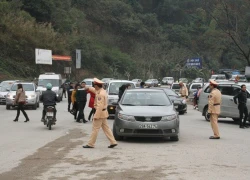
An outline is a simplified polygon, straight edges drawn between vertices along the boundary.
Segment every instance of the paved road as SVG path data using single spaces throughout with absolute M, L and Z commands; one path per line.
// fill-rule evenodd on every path
M 15 110 L 5 110 L 5 106 L 0 105 L 0 117 L 1 121 L 0 132 L 0 180 L 10 180 L 15 179 L 24 180 L 39 179 L 37 180 L 54 179 L 64 180 L 93 179 L 104 179 L 108 180 L 113 179 L 117 180 L 122 179 L 155 179 L 184 180 L 188 179 L 195 180 L 236 180 L 248 180 L 250 176 L 250 129 L 240 129 L 229 119 L 222 119 L 219 124 L 222 139 L 218 140 L 209 140 L 208 138 L 212 133 L 209 123 L 205 121 L 201 114 L 190 106 L 187 114 L 180 116 L 180 128 L 181 130 L 179 143 L 155 138 L 132 138 L 119 142 L 119 145 L 113 149 L 107 149 L 109 143 L 103 132 L 100 132 L 95 149 L 84 149 L 81 147 L 87 143 L 91 129 L 91 122 L 84 124 L 74 123 L 73 116 L 66 111 L 67 104 L 65 98 L 64 101 L 58 104 L 58 122 L 51 132 L 40 122 L 42 108 L 35 110 L 27 110 L 31 122 L 25 123 L 22 115 L 18 122 L 13 122 L 16 112 Z M 109 120 L 110 127 L 112 127 L 113 120 Z M 86 113 L 89 114 L 89 109 L 86 109 Z

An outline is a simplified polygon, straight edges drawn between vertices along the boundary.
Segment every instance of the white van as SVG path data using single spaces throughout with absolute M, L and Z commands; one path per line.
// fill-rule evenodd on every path
M 63 93 L 62 82 L 62 78 L 60 74 L 50 73 L 47 73 L 39 75 L 38 81 L 38 85 L 37 90 L 40 91 L 40 96 L 42 93 L 42 91 L 46 91 L 46 85 L 49 83 L 53 84 L 52 85 L 52 91 L 54 91 L 57 95 L 58 101 L 62 101 Z
M 116 105 L 111 104 L 115 102 L 118 102 L 119 96 L 118 98 L 119 92 L 119 88 L 124 84 L 130 84 L 132 89 L 136 87 L 136 83 L 132 81 L 124 80 L 112 80 L 108 82 L 106 87 L 106 91 L 108 95 L 108 109 L 107 109 L 109 113 L 110 118 L 111 116 L 115 116 L 115 113 Z
M 172 85 L 174 82 L 174 78 L 172 77 L 164 77 L 162 80 L 162 85 Z

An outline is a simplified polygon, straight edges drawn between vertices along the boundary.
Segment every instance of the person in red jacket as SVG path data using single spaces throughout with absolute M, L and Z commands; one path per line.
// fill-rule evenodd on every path
M 91 117 L 95 112 L 94 103 L 95 97 L 95 93 L 92 92 L 88 90 L 88 92 L 90 95 L 89 106 L 91 109 L 91 111 L 89 115 L 88 119 L 90 122 Z

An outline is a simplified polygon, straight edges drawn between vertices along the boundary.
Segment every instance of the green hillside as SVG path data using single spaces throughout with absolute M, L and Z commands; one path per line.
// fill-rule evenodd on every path
M 63 66 L 72 66 L 72 78 L 79 80 L 86 77 L 94 77 L 139 78 L 146 79 L 151 77 L 158 78 L 169 75 L 178 76 L 180 72 L 187 77 L 192 78 L 199 76 L 207 78 L 211 70 L 215 71 L 221 68 L 236 68 L 240 69 L 250 64 L 250 31 L 249 27 L 250 13 L 250 2 L 245 0 L 201 0 L 34 0 L 0 0 L 0 79 L 9 78 L 33 78 L 46 71 L 52 71 L 63 74 Z M 72 56 L 73 63 L 57 62 L 52 65 L 35 65 L 35 48 L 50 49 L 56 54 Z M 200 57 L 203 62 L 203 69 L 198 70 L 185 68 L 186 58 Z M 79 72 L 75 70 L 75 49 L 82 49 L 82 68 Z

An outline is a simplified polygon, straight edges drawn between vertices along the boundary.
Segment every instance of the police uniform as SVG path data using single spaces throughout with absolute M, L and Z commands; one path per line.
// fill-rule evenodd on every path
M 88 145 L 82 147 L 85 148 L 93 148 L 95 144 L 98 133 L 101 127 L 109 140 L 111 145 L 107 147 L 111 148 L 115 147 L 117 144 L 117 143 L 110 128 L 109 128 L 107 119 L 109 115 L 107 109 L 107 104 L 108 98 L 107 100 L 107 95 L 106 91 L 102 88 L 101 87 L 98 91 L 94 88 L 91 87 L 87 89 L 95 94 L 96 96 L 95 95 L 94 107 L 96 110 L 93 118 L 93 122 L 92 133 L 88 143 Z M 94 84 L 103 84 L 105 83 L 96 78 L 94 78 Z
M 182 98 L 185 99 L 186 99 L 186 98 L 188 95 L 188 90 L 186 86 L 181 82 L 178 84 L 183 86 L 180 87 L 179 93 L 180 93 Z
M 209 95 L 208 100 L 208 112 L 210 115 L 210 120 L 211 126 L 213 130 L 214 134 L 214 136 L 211 136 L 210 139 L 220 139 L 220 136 L 218 126 L 218 117 L 220 113 L 221 103 L 221 93 L 217 88 L 213 88 Z M 210 84 L 217 86 L 219 84 L 211 79 Z

